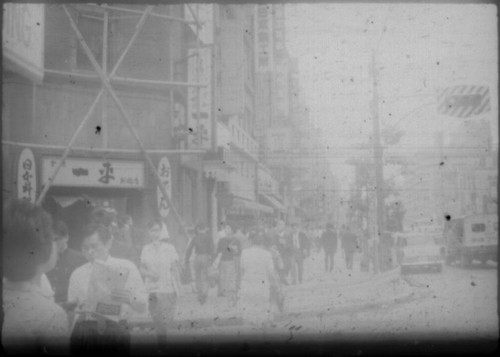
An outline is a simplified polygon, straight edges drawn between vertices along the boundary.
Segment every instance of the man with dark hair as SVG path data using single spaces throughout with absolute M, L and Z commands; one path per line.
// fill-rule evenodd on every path
M 2 248 L 3 262 L 3 307 L 2 346 L 7 353 L 38 354 L 47 353 L 51 354 L 66 353 L 69 340 L 68 324 L 67 317 L 63 309 L 44 293 L 42 285 L 42 277 L 56 265 L 57 257 L 56 245 L 53 240 L 52 223 L 50 215 L 40 207 L 23 200 L 14 200 L 7 203 L 3 208 L 3 244 Z
M 326 229 L 323 233 L 321 237 L 322 244 L 325 255 L 325 271 L 332 272 L 334 268 L 334 257 L 337 247 L 337 234 L 331 222 L 326 225 Z
M 88 262 L 74 271 L 70 278 L 68 294 L 68 301 L 76 303 L 79 307 L 77 311 L 78 315 L 71 338 L 71 351 L 75 354 L 89 354 L 106 352 L 112 354 L 128 355 L 130 347 L 130 334 L 127 322 L 133 310 L 140 313 L 145 312 L 147 307 L 147 297 L 145 288 L 139 272 L 136 266 L 128 260 L 115 258 L 109 254 L 112 242 L 112 235 L 110 229 L 100 224 L 92 224 L 85 235 L 82 244 L 82 251 Z
M 194 250 L 195 256 L 194 266 L 195 280 L 195 285 L 198 297 L 198 301 L 203 305 L 206 301 L 208 294 L 209 286 L 208 275 L 208 271 L 213 259 L 214 251 L 214 246 L 212 238 L 208 232 L 208 227 L 201 223 L 195 226 L 195 234 L 189 243 L 186 252 L 184 261 L 185 267 L 189 267 L 189 260 Z
M 304 259 L 306 258 L 309 247 L 308 241 L 307 237 L 303 231 L 299 230 L 298 223 L 295 222 L 291 224 L 292 230 L 290 237 L 291 237 L 291 242 L 293 254 L 293 258 L 294 268 L 296 268 L 292 270 L 292 281 L 294 284 L 298 282 L 299 284 L 302 283 L 303 277 L 304 263 Z
M 82 253 L 68 247 L 68 242 L 69 238 L 68 229 L 65 223 L 60 220 L 56 220 L 53 225 L 54 235 L 58 253 L 58 260 L 54 269 L 47 273 L 47 276 L 55 292 L 54 299 L 56 303 L 62 304 L 63 307 L 70 308 L 66 303 L 70 276 L 75 269 L 86 263 L 86 260 Z

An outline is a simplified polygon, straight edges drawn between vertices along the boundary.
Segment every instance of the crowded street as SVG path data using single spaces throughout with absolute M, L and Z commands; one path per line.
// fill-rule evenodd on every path
M 2 5 L 2 289 L 1 347 L 7 354 L 99 356 L 260 354 L 357 355 L 488 353 L 498 345 L 498 8 L 486 2 L 317 2 L 306 0 L 302 2 L 234 3 L 214 2 L 48 3 L 6 2 Z
M 287 310 L 277 318 L 275 325 L 256 335 L 255 331 L 241 321 L 236 310 L 228 308 L 223 300 L 212 294 L 205 309 L 197 305 L 193 292 L 187 287 L 183 305 L 179 306 L 176 323 L 170 337 L 172 342 L 213 346 L 219 343 L 250 343 L 259 344 L 265 341 L 277 343 L 290 348 L 295 344 L 308 343 L 312 351 L 319 351 L 322 343 L 346 343 L 354 350 L 366 344 L 406 342 L 411 345 L 434 343 L 450 343 L 450 349 L 443 348 L 442 353 L 453 351 L 452 343 L 475 338 L 484 342 L 484 352 L 495 346 L 487 343 L 498 336 L 498 321 L 496 308 L 497 296 L 497 265 L 491 262 L 466 269 L 456 266 L 448 266 L 440 273 L 419 272 L 401 277 L 399 268 L 377 275 L 357 269 L 349 271 L 339 265 L 335 273 L 326 273 L 321 269 L 321 253 L 317 252 L 307 259 L 304 284 L 287 287 Z M 138 355 L 147 350 L 147 345 L 153 338 L 149 328 L 138 319 L 134 340 Z M 401 279 L 398 284 L 405 285 L 405 289 L 393 290 L 393 279 Z M 341 296 L 350 294 L 358 297 L 357 302 Z M 390 292 L 377 293 L 383 289 Z M 355 261 L 359 264 L 359 255 Z M 370 292 L 364 294 L 358 291 Z

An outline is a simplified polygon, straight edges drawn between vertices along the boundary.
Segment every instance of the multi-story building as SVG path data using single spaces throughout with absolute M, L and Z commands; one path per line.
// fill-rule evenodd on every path
M 200 73 L 200 69 L 193 68 L 188 57 L 199 42 L 193 21 L 186 20 L 187 7 L 183 5 L 152 6 L 136 5 L 85 5 L 76 3 L 67 5 L 17 4 L 4 4 L 3 53 L 4 58 L 2 123 L 3 157 L 3 198 L 19 196 L 34 201 L 38 198 L 42 205 L 55 216 L 67 222 L 72 236 L 71 245 L 76 245 L 82 229 L 89 216 L 90 206 L 104 205 L 122 214 L 129 213 L 139 226 L 158 214 L 166 218 L 172 233 L 179 231 L 178 226 L 207 219 L 208 211 L 200 208 L 208 204 L 209 181 L 201 170 L 202 154 L 214 144 L 210 135 L 199 136 L 197 129 L 189 131 L 187 114 L 203 113 L 203 103 L 192 107 L 192 93 L 205 88 L 206 84 L 188 72 Z M 170 197 L 171 206 L 157 187 L 157 172 Z M 148 152 L 147 160 L 140 150 L 141 146 Z M 205 139 L 197 143 L 192 137 Z M 59 166 L 58 174 L 51 178 Z

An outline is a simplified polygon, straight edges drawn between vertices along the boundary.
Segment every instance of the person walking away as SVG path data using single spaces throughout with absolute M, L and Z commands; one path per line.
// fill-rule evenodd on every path
M 47 276 L 54 291 L 54 301 L 64 307 L 69 308 L 71 307 L 67 304 L 67 298 L 70 276 L 75 269 L 85 264 L 87 261 L 82 253 L 73 249 L 68 247 L 69 236 L 68 229 L 65 223 L 60 220 L 56 220 L 53 224 L 54 237 L 57 248 L 58 258 L 55 268 L 48 272 Z
M 278 272 L 280 280 L 283 285 L 288 285 L 287 278 L 290 272 L 292 263 L 293 250 L 292 249 L 291 238 L 289 234 L 286 229 L 284 221 L 279 220 L 274 231 L 274 244 L 280 255 L 282 265 Z
M 151 242 L 143 247 L 140 259 L 140 270 L 145 280 L 146 288 L 149 294 L 149 301 L 148 308 L 154 324 L 159 351 L 164 351 L 166 348 L 168 329 L 174 320 L 177 301 L 180 296 L 180 274 L 179 257 L 175 247 L 168 241 L 169 235 L 165 233 L 164 226 L 160 219 L 155 219 L 149 225 L 149 233 Z
M 237 300 L 237 290 L 238 284 L 237 280 L 238 276 L 237 258 L 241 251 L 240 243 L 233 234 L 233 229 L 229 224 L 225 226 L 227 235 L 219 240 L 217 249 L 215 262 L 219 261 L 219 273 L 220 295 L 225 296 L 232 307 L 235 305 Z
M 239 305 L 239 310 L 244 323 L 248 323 L 252 325 L 256 331 L 260 331 L 271 324 L 274 317 L 275 311 L 272 306 L 271 291 L 274 284 L 275 288 L 279 282 L 279 278 L 274 268 L 273 259 L 270 251 L 263 246 L 266 239 L 265 235 L 261 231 L 250 235 L 251 246 L 243 251 L 241 255 L 241 272 L 242 276 Z
M 334 267 L 334 256 L 336 252 L 337 248 L 337 234 L 332 223 L 328 223 L 326 226 L 326 230 L 323 233 L 321 237 L 322 245 L 324 251 L 325 257 L 325 272 L 332 272 Z
M 194 236 L 188 245 L 185 256 L 184 263 L 185 267 L 189 268 L 189 263 L 193 250 L 195 254 L 194 262 L 195 286 L 197 293 L 197 298 L 202 306 L 207 300 L 209 290 L 208 271 L 213 259 L 214 249 L 213 241 L 208 231 L 208 227 L 200 222 L 195 228 L 195 234 Z
M 376 274 L 379 272 L 379 241 L 378 237 L 372 234 L 368 236 L 367 244 L 368 252 L 368 265 L 369 269 L 372 268 L 372 272 Z
M 49 297 L 43 292 L 42 281 L 43 275 L 49 272 L 55 267 L 57 260 L 57 249 L 53 237 L 51 216 L 39 206 L 32 204 L 25 200 L 10 200 L 3 206 L 3 242 L 2 246 L 3 280 L 3 304 L 2 347 L 7 354 L 69 354 L 69 332 L 67 316 L 64 310 Z
M 68 302 L 73 302 L 78 305 L 77 314 L 70 339 L 71 353 L 78 355 L 109 354 L 128 355 L 130 351 L 130 333 L 128 323 L 128 319 L 133 312 L 145 313 L 147 305 L 147 297 L 144 285 L 138 269 L 135 264 L 130 261 L 113 257 L 109 253 L 112 243 L 112 234 L 109 228 L 93 221 L 88 227 L 82 242 L 82 251 L 88 262 L 73 271 L 70 278 L 68 293 Z
M 342 247 L 345 253 L 346 267 L 349 271 L 353 269 L 353 262 L 354 254 L 358 245 L 357 238 L 355 234 L 351 230 L 348 225 L 343 231 L 342 237 Z
M 309 246 L 309 242 L 307 237 L 303 231 L 299 230 L 299 225 L 295 222 L 291 226 L 292 230 L 291 234 L 292 242 L 292 256 L 294 266 L 292 270 L 292 280 L 293 284 L 299 283 L 300 284 L 303 280 L 304 260 L 307 255 L 308 250 Z

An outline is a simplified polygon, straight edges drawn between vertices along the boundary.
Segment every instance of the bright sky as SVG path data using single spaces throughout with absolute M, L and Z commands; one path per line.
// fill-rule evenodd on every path
M 406 153 L 413 148 L 427 148 L 433 145 L 435 131 L 451 132 L 460 119 L 440 116 L 436 113 L 436 88 L 459 84 L 488 85 L 490 89 L 491 112 L 485 116 L 491 120 L 494 144 L 498 146 L 498 75 L 497 70 L 498 52 L 496 6 L 488 4 L 413 4 L 391 3 L 387 4 L 337 3 L 286 4 L 287 35 L 287 46 L 291 56 L 299 59 L 300 78 L 314 122 L 325 130 L 328 145 L 335 147 L 350 147 L 368 142 L 373 129 L 369 106 L 373 85 L 369 69 L 374 51 L 379 69 L 379 115 L 382 129 L 387 126 L 396 126 L 404 130 L 405 134 L 396 151 Z M 332 155 L 332 170 L 339 172 L 343 161 L 338 155 Z M 343 154 L 359 156 L 361 152 L 351 150 Z M 352 178 L 352 174 L 348 173 L 346 178 Z

